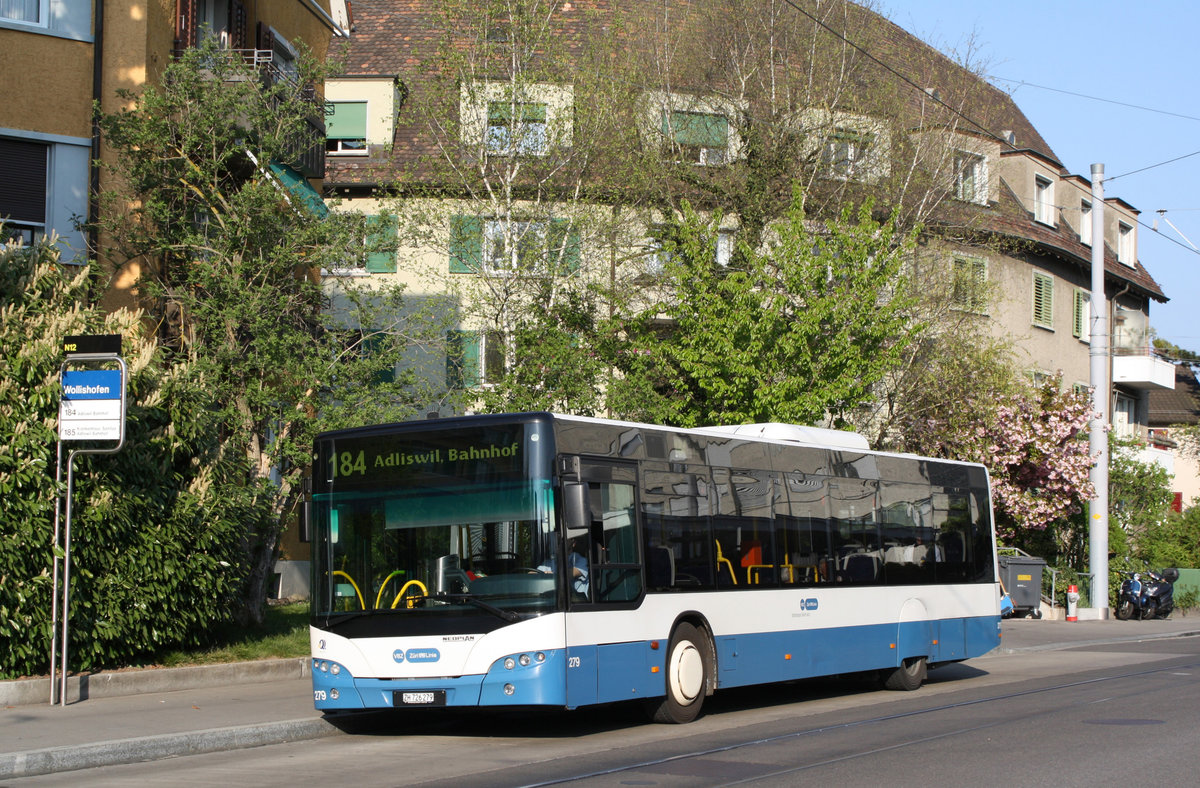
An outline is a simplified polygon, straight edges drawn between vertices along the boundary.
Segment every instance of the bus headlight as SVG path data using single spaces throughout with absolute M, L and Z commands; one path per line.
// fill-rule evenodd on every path
M 530 665 L 532 660 L 528 654 L 521 654 L 519 657 L 519 662 L 521 666 L 526 666 Z
M 504 665 L 505 669 L 510 670 L 514 669 L 516 663 L 512 657 L 507 657 L 504 661 Z M 510 684 L 506 686 L 511 686 Z

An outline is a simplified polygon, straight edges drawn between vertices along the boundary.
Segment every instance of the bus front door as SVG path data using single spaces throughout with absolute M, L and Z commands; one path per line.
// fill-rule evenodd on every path
M 587 582 L 572 584 L 566 620 L 568 707 L 639 697 L 645 690 L 631 692 L 631 678 L 649 671 L 631 668 L 634 663 L 645 663 L 644 644 L 623 642 L 629 619 L 642 598 L 643 586 L 635 464 L 585 460 L 580 463 L 579 481 L 587 485 L 587 509 L 585 522 L 567 523 L 564 536 L 568 547 L 586 556 Z

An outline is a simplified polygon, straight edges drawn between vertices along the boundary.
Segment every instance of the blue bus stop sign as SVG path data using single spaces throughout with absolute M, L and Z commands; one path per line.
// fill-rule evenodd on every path
M 65 441 L 88 440 L 121 440 L 124 425 L 123 390 L 122 372 L 118 370 L 77 370 L 63 372 L 62 378 L 63 388 L 59 422 L 59 439 Z

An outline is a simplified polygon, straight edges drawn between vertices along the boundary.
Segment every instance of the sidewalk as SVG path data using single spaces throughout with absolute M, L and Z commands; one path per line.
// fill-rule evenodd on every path
M 1083 620 L 1072 622 L 1057 620 L 1010 619 L 1003 620 L 1001 646 L 992 654 L 1000 655 L 1034 651 L 1044 651 L 1114 643 L 1200 635 L 1200 615 L 1184 616 L 1176 610 L 1169 619 L 1144 621 L 1096 620 Z
M 66 706 L 49 706 L 49 680 L 0 681 L 0 779 L 28 776 L 309 739 L 341 733 L 313 708 L 307 659 L 239 663 L 207 667 L 122 672 L 89 676 L 83 683 L 73 679 Z M 1176 617 L 1163 621 L 1095 621 L 1005 620 L 1001 647 L 987 658 L 1025 652 L 1154 639 L 1200 635 L 1200 616 Z
M 49 679 L 0 681 L 0 779 L 29 776 L 316 738 L 339 733 L 313 708 L 308 658 L 161 670 L 134 670 L 89 676 L 84 683 L 71 679 L 67 706 L 49 706 Z

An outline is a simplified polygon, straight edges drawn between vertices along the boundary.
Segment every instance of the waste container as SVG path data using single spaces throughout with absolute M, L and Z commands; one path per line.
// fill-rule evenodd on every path
M 1042 574 L 1046 564 L 1044 559 L 1027 555 L 1007 556 L 998 556 L 1000 576 L 1002 582 L 1013 603 L 1015 615 L 1030 615 L 1035 618 L 1040 617 L 1041 591 Z

